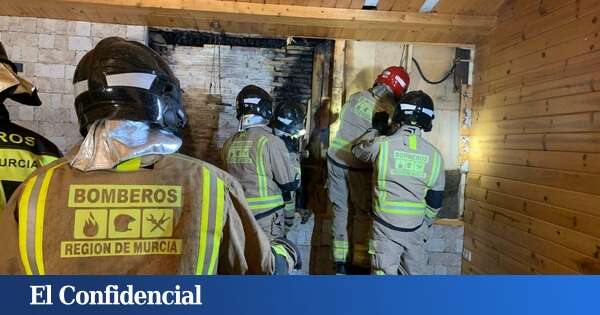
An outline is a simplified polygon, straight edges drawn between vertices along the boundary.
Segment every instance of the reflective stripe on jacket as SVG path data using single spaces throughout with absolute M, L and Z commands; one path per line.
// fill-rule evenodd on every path
M 295 182 L 299 179 L 285 143 L 278 137 L 272 134 L 266 126 L 256 126 L 237 133 L 227 140 L 223 147 L 221 159 L 227 171 L 240 181 L 246 195 L 250 207 L 255 215 L 267 212 L 277 208 L 282 208 L 284 204 L 281 187 Z M 294 190 L 298 187 L 294 187 L 290 190 Z
M 71 167 L 65 159 L 61 159 L 33 173 L 17 191 L 0 219 L 0 273 L 51 274 L 226 274 L 269 274 L 273 272 L 274 260 L 268 239 L 257 224 L 244 198 L 242 189 L 238 182 L 228 174 L 210 164 L 183 155 L 175 154 L 163 156 L 148 156 L 127 161 L 112 170 L 82 172 Z M 18 212 L 18 224 L 15 219 L 14 212 Z
M 4 208 L 6 203 L 19 185 L 35 170 L 63 156 L 56 146 L 48 140 L 32 131 L 16 125 L 5 119 L 0 118 L 0 213 Z
M 374 196 L 373 200 L 375 215 L 390 224 L 400 228 L 413 228 L 421 224 L 425 216 L 434 217 L 439 209 L 432 209 L 427 206 L 425 199 L 428 190 L 444 191 L 445 180 L 443 162 L 441 155 L 437 149 L 421 136 L 421 130 L 409 127 L 402 127 L 394 135 L 377 137 L 377 132 L 373 130 L 364 135 L 353 148 L 353 152 L 356 158 L 374 164 Z

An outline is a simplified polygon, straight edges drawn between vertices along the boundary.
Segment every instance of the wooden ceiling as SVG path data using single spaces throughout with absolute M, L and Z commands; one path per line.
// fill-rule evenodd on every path
M 491 16 L 495 16 L 498 8 L 505 0 L 439 0 L 432 12 L 440 13 Z M 364 0 L 220 0 L 224 1 L 288 5 L 351 9 L 359 9 L 363 8 Z M 418 12 L 426 0 L 379 0 L 377 6 L 377 10 L 382 11 L 414 12 Z
M 2 0 L 0 15 L 41 17 L 100 22 L 172 27 L 285 37 L 294 36 L 411 42 L 451 43 L 466 44 L 477 43 L 496 26 L 496 12 L 504 0 L 440 0 L 431 13 L 418 12 L 425 0 L 380 0 L 375 10 L 362 10 L 363 0 L 159 0 Z

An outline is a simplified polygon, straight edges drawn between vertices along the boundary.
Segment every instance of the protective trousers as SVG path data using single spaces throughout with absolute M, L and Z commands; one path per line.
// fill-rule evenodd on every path
M 376 221 L 373 224 L 372 234 L 369 246 L 369 253 L 371 256 L 372 273 L 376 275 L 415 275 L 424 274 L 425 268 L 428 258 L 425 248 L 429 229 L 426 223 L 424 223 L 413 230 L 401 231 L 392 229 Z
M 257 223 L 269 238 L 270 240 L 275 238 L 284 236 L 284 229 L 283 224 L 284 212 L 283 208 L 282 208 L 264 217 L 257 219 Z
M 348 263 L 362 267 L 369 267 L 368 242 L 371 226 L 371 219 L 368 214 L 371 208 L 371 170 L 351 170 L 328 159 L 328 194 L 332 207 L 334 217 L 332 227 L 333 243 L 332 250 L 335 263 Z

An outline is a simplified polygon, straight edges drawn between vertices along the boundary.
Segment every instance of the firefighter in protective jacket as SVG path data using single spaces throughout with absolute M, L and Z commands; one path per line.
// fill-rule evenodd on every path
M 300 183 L 297 191 L 291 192 L 291 196 L 290 200 L 285 202 L 284 209 L 284 226 L 285 236 L 293 228 L 297 206 L 298 197 L 296 192 L 301 192 L 302 183 L 301 162 L 302 156 L 300 144 L 302 137 L 306 134 L 305 125 L 305 116 L 304 111 L 298 102 L 287 102 L 276 107 L 272 120 L 269 126 L 273 128 L 274 134 L 283 140 L 288 150 L 290 158 L 295 170 L 295 177 L 299 179 Z
M 327 152 L 328 160 L 328 195 L 333 209 L 333 256 L 338 274 L 346 274 L 347 265 L 359 266 L 362 270 L 369 267 L 369 261 L 367 250 L 368 246 L 367 242 L 370 228 L 370 219 L 368 215 L 371 208 L 371 196 L 370 192 L 371 166 L 352 157 L 351 144 L 371 127 L 373 113 L 383 111 L 392 114 L 396 100 L 404 94 L 409 84 L 409 77 L 404 68 L 394 66 L 386 69 L 378 76 L 372 88 L 351 95 L 342 108 L 339 128 Z
M 40 106 L 41 102 L 37 94 L 37 88 L 17 75 L 17 66 L 9 60 L 4 48 L 0 42 L 0 214 L 15 190 L 30 174 L 38 168 L 48 164 L 61 156 L 60 151 L 52 142 L 32 131 L 15 124 L 10 121 L 9 113 L 4 105 L 5 100 L 9 99 L 25 105 L 34 106 Z
M 0 220 L 0 273 L 55 274 L 259 274 L 286 273 L 299 264 L 294 244 L 282 239 L 268 240 L 256 223 L 248 207 L 240 184 L 231 176 L 209 163 L 176 153 L 182 144 L 180 136 L 187 119 L 182 103 L 179 83 L 165 61 L 156 53 L 142 44 L 114 37 L 103 40 L 82 58 L 74 73 L 75 107 L 84 141 L 68 155 L 33 173 L 16 191 Z
M 378 136 L 385 133 L 388 122 L 388 115 L 376 115 L 371 129 L 357 141 L 352 150 L 355 157 L 364 162 L 373 163 L 373 215 L 374 219 L 369 251 L 371 256 L 372 270 L 373 274 L 420 274 L 427 263 L 425 244 L 429 227 L 442 205 L 445 180 L 443 162 L 440 152 L 431 144 L 422 137 L 422 133 L 431 131 L 434 114 L 434 107 L 432 99 L 420 90 L 408 93 L 397 105 L 393 121 L 401 126 L 389 136 Z
M 250 85 L 243 88 L 237 96 L 237 102 L 236 115 L 240 122 L 240 131 L 226 141 L 222 150 L 221 158 L 226 170 L 240 181 L 246 195 L 249 206 L 262 229 L 272 238 L 284 236 L 283 219 L 283 211 L 285 202 L 291 200 L 291 193 L 298 188 L 299 180 L 285 144 L 280 138 L 274 135 L 271 127 L 267 126 L 272 116 L 272 100 L 269 94 L 258 86 Z

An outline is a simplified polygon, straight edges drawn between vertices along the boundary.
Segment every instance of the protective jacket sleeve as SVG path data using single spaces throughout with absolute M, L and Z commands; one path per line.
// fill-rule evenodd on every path
M 266 160 L 272 172 L 274 181 L 275 181 L 283 192 L 294 191 L 298 189 L 300 179 L 297 173 L 294 165 L 290 157 L 289 152 L 282 139 L 274 138 L 269 140 L 266 150 L 265 149 Z
M 225 199 L 226 205 L 226 215 L 223 234 L 222 246 L 220 250 L 219 267 L 219 274 L 272 274 L 275 272 L 274 259 L 269 240 L 257 223 L 252 214 L 245 200 L 241 185 L 236 181 L 230 182 L 229 192 Z
M 219 152 L 219 166 L 223 169 L 227 169 L 227 156 L 229 148 L 230 142 L 232 140 L 228 139 L 227 139 L 223 145 Z
M 440 161 L 440 165 L 436 174 L 431 174 L 434 178 L 433 184 L 428 189 L 425 200 L 427 205 L 426 217 L 430 218 L 435 218 L 439 212 L 442 206 L 444 190 L 445 188 L 445 174 L 443 162 L 441 155 L 437 150 L 433 153 L 437 155 Z
M 374 129 L 369 129 L 368 131 L 355 141 L 352 148 L 352 152 L 355 158 L 363 162 L 368 163 L 374 163 L 377 159 L 378 154 L 379 150 L 379 132 Z

